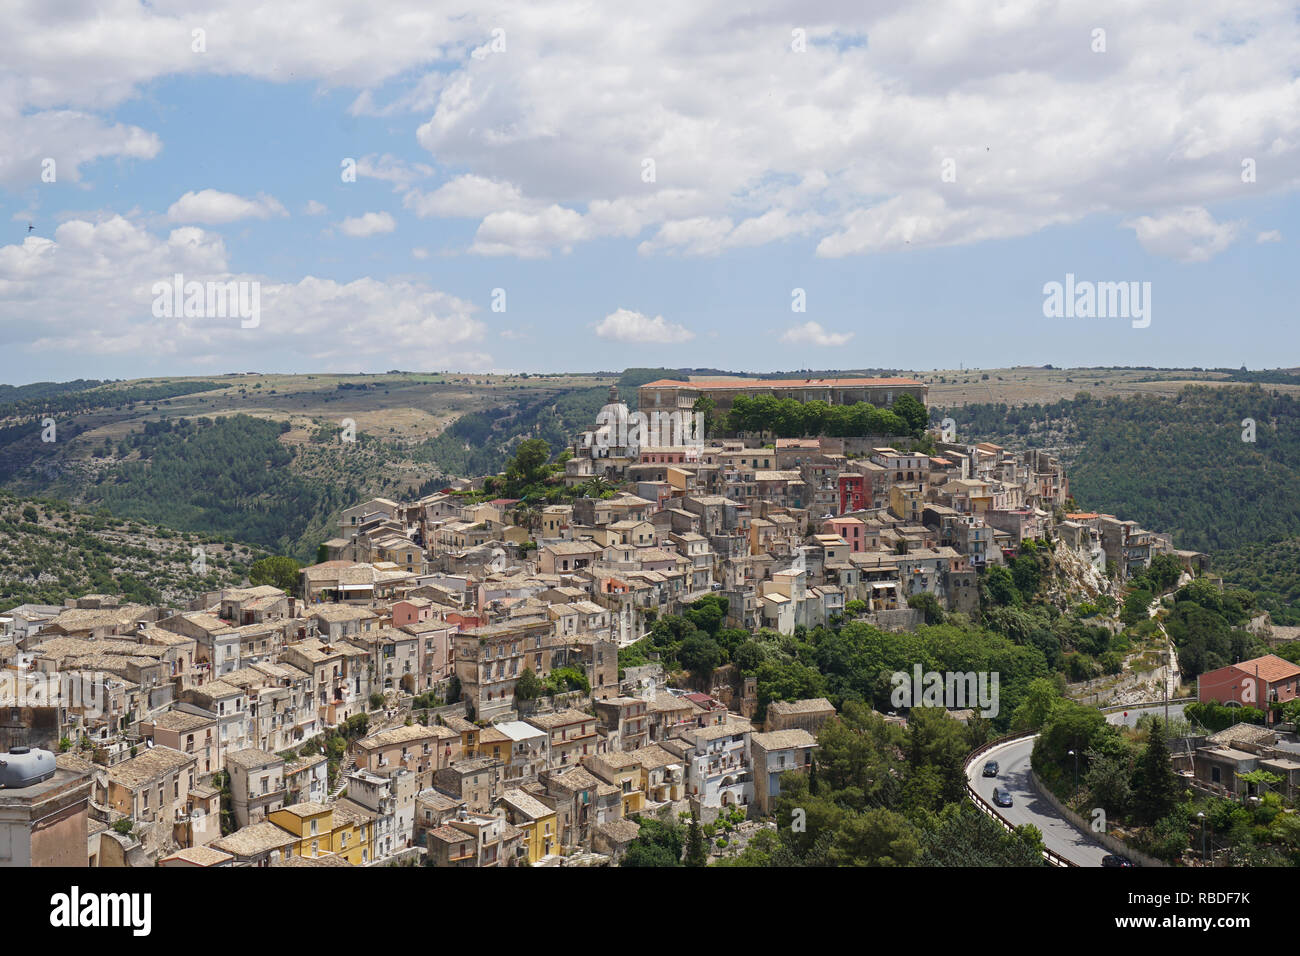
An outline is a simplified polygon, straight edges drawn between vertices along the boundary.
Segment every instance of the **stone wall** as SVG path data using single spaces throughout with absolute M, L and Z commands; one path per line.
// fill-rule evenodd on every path
M 1125 856 L 1142 867 L 1167 867 L 1167 863 L 1133 849 L 1117 838 L 1106 833 L 1100 833 L 1093 831 L 1089 823 L 1072 810 L 1067 807 L 1044 785 L 1038 780 L 1036 773 L 1030 770 L 1030 779 L 1037 792 L 1070 822 L 1112 853 Z

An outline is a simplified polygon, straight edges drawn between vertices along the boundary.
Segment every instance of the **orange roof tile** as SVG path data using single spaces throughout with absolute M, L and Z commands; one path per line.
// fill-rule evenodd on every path
M 1265 655 L 1258 658 L 1236 664 L 1237 668 L 1250 675 L 1255 676 L 1271 684 L 1294 677 L 1300 676 L 1300 666 L 1275 655 Z

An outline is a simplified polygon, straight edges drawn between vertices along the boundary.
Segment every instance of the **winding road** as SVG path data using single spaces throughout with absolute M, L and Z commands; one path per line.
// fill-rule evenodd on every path
M 1041 831 L 1045 847 L 1079 866 L 1099 867 L 1104 856 L 1110 852 L 1064 818 L 1047 800 L 1040 796 L 1029 779 L 1030 758 L 1036 737 L 1028 737 L 1003 744 L 978 756 L 966 768 L 968 781 L 978 794 L 992 804 L 993 787 L 1000 786 L 1012 793 L 1013 807 L 996 807 L 996 812 L 1012 827 L 1031 823 Z M 996 760 L 1000 766 L 997 778 L 982 777 L 982 768 L 987 760 Z

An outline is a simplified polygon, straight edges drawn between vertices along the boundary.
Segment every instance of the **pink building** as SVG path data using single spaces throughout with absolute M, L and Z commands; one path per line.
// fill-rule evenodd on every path
M 423 693 L 433 689 L 441 681 L 448 679 L 452 674 L 454 662 L 451 651 L 451 637 L 458 632 L 458 625 L 449 621 L 429 620 L 404 626 L 406 632 L 415 636 L 417 640 L 417 693 Z
M 822 533 L 838 535 L 849 545 L 850 553 L 861 553 L 867 551 L 866 525 L 859 519 L 854 517 L 841 517 L 829 519 L 822 524 Z
M 434 603 L 426 598 L 409 598 L 393 603 L 392 608 L 392 626 L 399 629 L 408 625 L 434 620 L 436 616 Z

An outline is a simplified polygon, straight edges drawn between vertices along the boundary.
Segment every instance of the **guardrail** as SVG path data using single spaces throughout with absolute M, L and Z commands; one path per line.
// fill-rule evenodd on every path
M 1110 713 L 1127 710 L 1140 710 L 1163 706 L 1167 703 L 1171 705 L 1193 703 L 1197 702 L 1197 697 L 1185 697 L 1183 698 L 1171 698 L 1167 701 L 1162 700 L 1125 704 L 1112 704 L 1097 708 L 1103 713 Z
M 982 755 L 1007 743 L 1037 736 L 1034 732 L 1023 732 L 1005 736 L 986 743 L 968 754 L 964 766 L 967 776 L 967 794 L 976 807 L 1002 826 L 1005 831 L 1013 832 L 1015 828 L 998 813 L 996 808 L 982 797 L 969 782 L 969 769 Z M 1049 864 L 1058 867 L 1071 867 L 1079 865 L 1044 847 L 1042 854 Z

